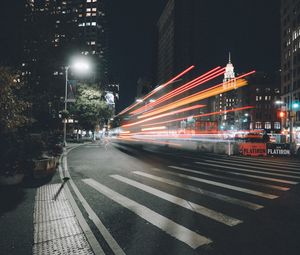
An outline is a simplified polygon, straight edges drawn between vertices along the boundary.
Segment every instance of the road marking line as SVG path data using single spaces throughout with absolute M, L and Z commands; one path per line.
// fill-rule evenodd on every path
M 224 188 L 241 192 L 269 199 L 273 199 L 278 198 L 278 196 L 266 193 L 253 190 L 236 186 L 223 183 L 219 182 L 212 181 L 205 179 L 197 177 L 187 175 L 183 174 L 176 173 L 166 170 L 164 170 L 164 172 L 169 174 L 187 179 L 191 180 L 208 184 Z M 151 168 L 154 170 L 156 170 L 156 168 Z
M 268 173 L 261 171 L 251 170 L 245 169 L 247 168 L 234 167 L 221 165 L 208 163 L 200 162 L 195 162 L 196 164 L 203 165 L 218 167 L 234 170 L 236 170 L 246 172 L 257 173 L 274 176 L 288 177 L 289 178 L 300 179 L 300 177 L 288 175 L 273 173 Z M 253 176 L 253 178 L 257 178 L 271 181 L 284 183 L 296 185 L 298 182 L 272 178 L 266 177 L 261 176 L 249 175 L 249 177 Z
M 252 162 L 256 164 L 262 164 L 266 163 L 270 165 L 277 165 L 278 167 L 285 166 L 285 167 L 288 166 L 293 169 L 295 169 L 295 167 L 299 167 L 300 163 L 282 162 L 277 162 L 269 160 L 260 159 L 256 158 L 250 158 L 235 156 L 228 156 L 217 154 L 209 154 L 215 158 L 213 159 L 220 160 L 226 159 L 229 160 L 237 160 L 245 163 Z M 184 155 L 180 156 L 187 159 L 198 160 L 203 160 L 203 157 L 193 157 Z M 212 157 L 207 157 L 210 158 Z
M 258 168 L 262 168 L 262 165 L 265 171 L 275 172 L 286 173 L 290 173 L 298 175 L 300 175 L 300 172 L 296 170 L 292 171 L 286 170 L 280 170 L 277 168 L 282 168 L 282 166 L 270 166 L 260 163 L 254 163 L 242 162 L 237 160 L 223 159 L 216 159 L 212 160 L 206 159 L 202 159 L 201 161 L 219 163 L 217 162 L 221 162 L 227 164 L 234 164 L 240 166 L 241 164 L 246 167 L 251 168 L 257 169 Z M 296 169 L 294 168 L 284 168 L 287 169 Z
M 63 160 L 64 169 L 65 173 L 65 177 L 70 177 L 69 182 L 71 185 L 75 193 L 82 205 L 86 211 L 89 217 L 97 228 L 110 248 L 113 252 L 114 254 L 119 255 L 125 255 L 124 251 L 122 249 L 118 244 L 104 225 L 97 215 L 89 205 L 71 178 L 68 168 L 66 155 Z M 64 176 L 62 172 L 62 168 L 60 166 L 60 175 L 62 180 Z M 66 153 L 67 155 L 73 148 Z M 93 236 L 91 229 L 90 232 Z M 71 195 L 69 188 L 68 189 Z
M 139 216 L 150 223 L 164 231 L 175 238 L 185 243 L 194 249 L 198 248 L 200 246 L 211 243 L 212 241 L 204 236 L 192 231 L 181 225 L 161 215 L 138 203 L 122 195 L 99 183 L 92 179 L 84 179 L 83 181 L 110 199 L 121 205 L 125 207 Z
M 291 188 L 285 187 L 274 185 L 266 184 L 250 181 L 237 179 L 235 178 L 227 177 L 215 174 L 212 174 L 198 170 L 195 170 L 183 167 L 172 166 L 168 166 L 168 167 L 185 171 L 198 174 L 215 177 L 222 179 L 240 182 L 258 186 L 271 188 L 274 189 L 278 190 L 285 191 L 289 190 Z M 248 176 L 252 177 L 253 176 L 255 177 L 255 175 L 249 175 L 245 174 L 228 171 L 225 172 L 225 171 L 215 169 L 211 169 L 211 171 L 217 172 L 229 174 L 240 176 Z M 260 176 L 257 177 L 260 179 L 266 179 L 263 177 L 264 178 L 260 178 Z
M 209 191 L 199 188 L 195 186 L 185 184 L 169 179 L 153 175 L 143 172 L 137 171 L 132 172 L 137 175 L 151 179 L 157 181 L 183 189 L 190 191 L 209 197 L 216 199 L 236 205 L 244 207 L 248 209 L 254 210 L 258 210 L 264 207 L 261 205 L 246 201 L 241 199 L 235 198 L 221 194 Z M 157 169 L 155 170 L 157 171 L 164 172 L 164 171 Z
M 256 162 L 259 163 L 259 162 L 271 164 L 284 165 L 284 166 L 288 165 L 292 167 L 292 166 L 296 166 L 296 167 L 300 165 L 300 162 L 292 162 L 288 161 L 282 162 L 284 161 L 278 161 L 256 158 L 250 158 L 238 156 L 230 156 L 230 158 L 233 158 L 237 160 L 246 161 Z M 220 157 L 227 158 L 227 156 L 223 156 L 223 155 Z
M 165 200 L 180 206 L 197 213 L 224 224 L 230 226 L 234 226 L 238 224 L 242 223 L 242 221 L 226 215 L 224 214 L 192 202 L 176 196 L 167 193 L 151 187 L 135 181 L 129 179 L 119 175 L 110 175 L 111 177 L 141 190 Z
M 80 225 L 95 255 L 105 255 L 105 254 L 101 246 L 97 240 L 81 212 L 67 184 L 66 186 L 65 184 L 64 188 L 67 198 L 70 203 L 73 210 Z M 59 172 L 61 177 L 63 178 L 62 168 L 63 167 L 59 166 Z M 64 162 L 66 162 L 65 157 L 64 158 Z

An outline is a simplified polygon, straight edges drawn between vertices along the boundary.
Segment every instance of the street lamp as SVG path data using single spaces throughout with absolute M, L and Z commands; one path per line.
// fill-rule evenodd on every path
M 72 69 L 79 73 L 86 73 L 90 68 L 90 64 L 84 59 L 78 59 L 71 64 L 73 65 L 66 66 L 65 69 L 65 93 L 64 108 L 65 112 L 67 111 L 68 93 L 68 75 L 69 69 Z M 66 129 L 66 118 L 64 119 L 63 138 L 63 145 L 66 146 L 67 146 L 66 137 L 67 130 Z

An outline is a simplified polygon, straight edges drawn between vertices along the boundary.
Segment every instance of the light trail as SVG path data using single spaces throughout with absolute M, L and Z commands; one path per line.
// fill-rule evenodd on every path
M 188 107 L 174 111 L 167 113 L 159 115 L 142 120 L 132 123 L 126 124 L 121 126 L 122 128 L 127 127 L 133 126 L 136 125 L 152 120 L 164 117 L 175 114 L 183 112 L 200 108 L 202 108 L 206 105 L 193 105 L 195 106 Z
M 130 114 L 135 115 L 140 113 L 147 109 L 147 108 L 152 107 L 161 103 L 188 90 L 200 85 L 221 75 L 225 73 L 225 68 L 219 69 L 222 67 L 217 67 L 200 76 L 191 81 L 190 81 L 171 91 L 165 95 L 155 100 L 155 102 L 150 103 L 135 110 L 131 112 L 130 113 Z
M 231 88 L 225 88 L 221 86 L 217 86 L 219 87 L 212 89 L 207 90 L 209 91 L 202 92 L 202 91 L 178 100 L 174 102 L 170 103 L 166 105 L 153 110 L 140 116 L 138 116 L 138 119 L 146 118 L 155 115 L 183 106 L 198 101 L 217 95 L 221 93 L 225 93 L 226 92 L 234 89 L 233 87 Z M 236 84 L 236 88 L 242 87 L 247 85 L 246 81 L 242 80 L 238 80 Z
M 142 98 L 140 102 L 136 102 L 136 103 L 126 108 L 118 114 L 116 115 L 118 116 L 123 114 L 127 112 L 133 108 L 138 105 L 146 99 L 148 98 L 159 91 L 160 90 L 164 88 L 176 80 L 181 77 L 185 74 L 191 70 L 196 66 L 193 65 L 183 71 L 173 78 L 172 79 L 156 88 L 148 94 L 143 98 Z
M 228 110 L 221 111 L 208 113 L 196 115 L 194 116 L 195 118 L 207 116 L 222 114 L 236 111 L 240 111 L 250 109 L 256 108 L 253 106 L 243 106 L 245 107 L 235 108 Z M 178 118 L 166 121 L 159 122 L 148 124 L 141 125 L 144 127 L 155 125 L 159 125 L 169 123 L 175 122 L 187 119 L 189 116 L 185 116 L 185 117 Z
M 247 85 L 247 84 L 246 80 L 242 79 L 241 78 L 251 74 L 255 73 L 255 71 L 253 71 L 246 74 L 239 76 L 235 86 L 227 86 L 229 87 L 222 86 L 226 84 L 227 83 L 223 83 L 213 86 L 214 87 L 199 92 L 184 98 L 168 104 L 143 114 L 140 116 L 138 116 L 138 119 L 149 117 L 172 109 L 177 108 L 181 106 L 205 99 L 209 97 L 213 96 L 233 90 Z

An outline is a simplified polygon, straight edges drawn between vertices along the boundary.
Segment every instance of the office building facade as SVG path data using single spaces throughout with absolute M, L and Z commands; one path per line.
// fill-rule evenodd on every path
M 92 63 L 92 73 L 86 77 L 86 81 L 104 86 L 107 81 L 108 74 L 107 39 L 107 26 L 104 0 L 25 0 L 25 6 L 24 25 L 22 73 L 23 80 L 27 83 L 33 96 L 38 96 L 35 101 L 39 108 L 40 113 L 33 115 L 38 119 L 44 115 L 50 114 L 57 116 L 62 104 L 61 99 L 64 95 L 65 67 L 70 65 L 73 56 L 86 56 Z M 69 74 L 70 79 L 76 79 L 76 75 L 70 69 Z

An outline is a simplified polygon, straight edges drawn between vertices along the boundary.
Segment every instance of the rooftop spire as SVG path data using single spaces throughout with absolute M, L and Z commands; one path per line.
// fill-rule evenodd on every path
M 231 63 L 231 53 L 229 51 L 229 63 Z

